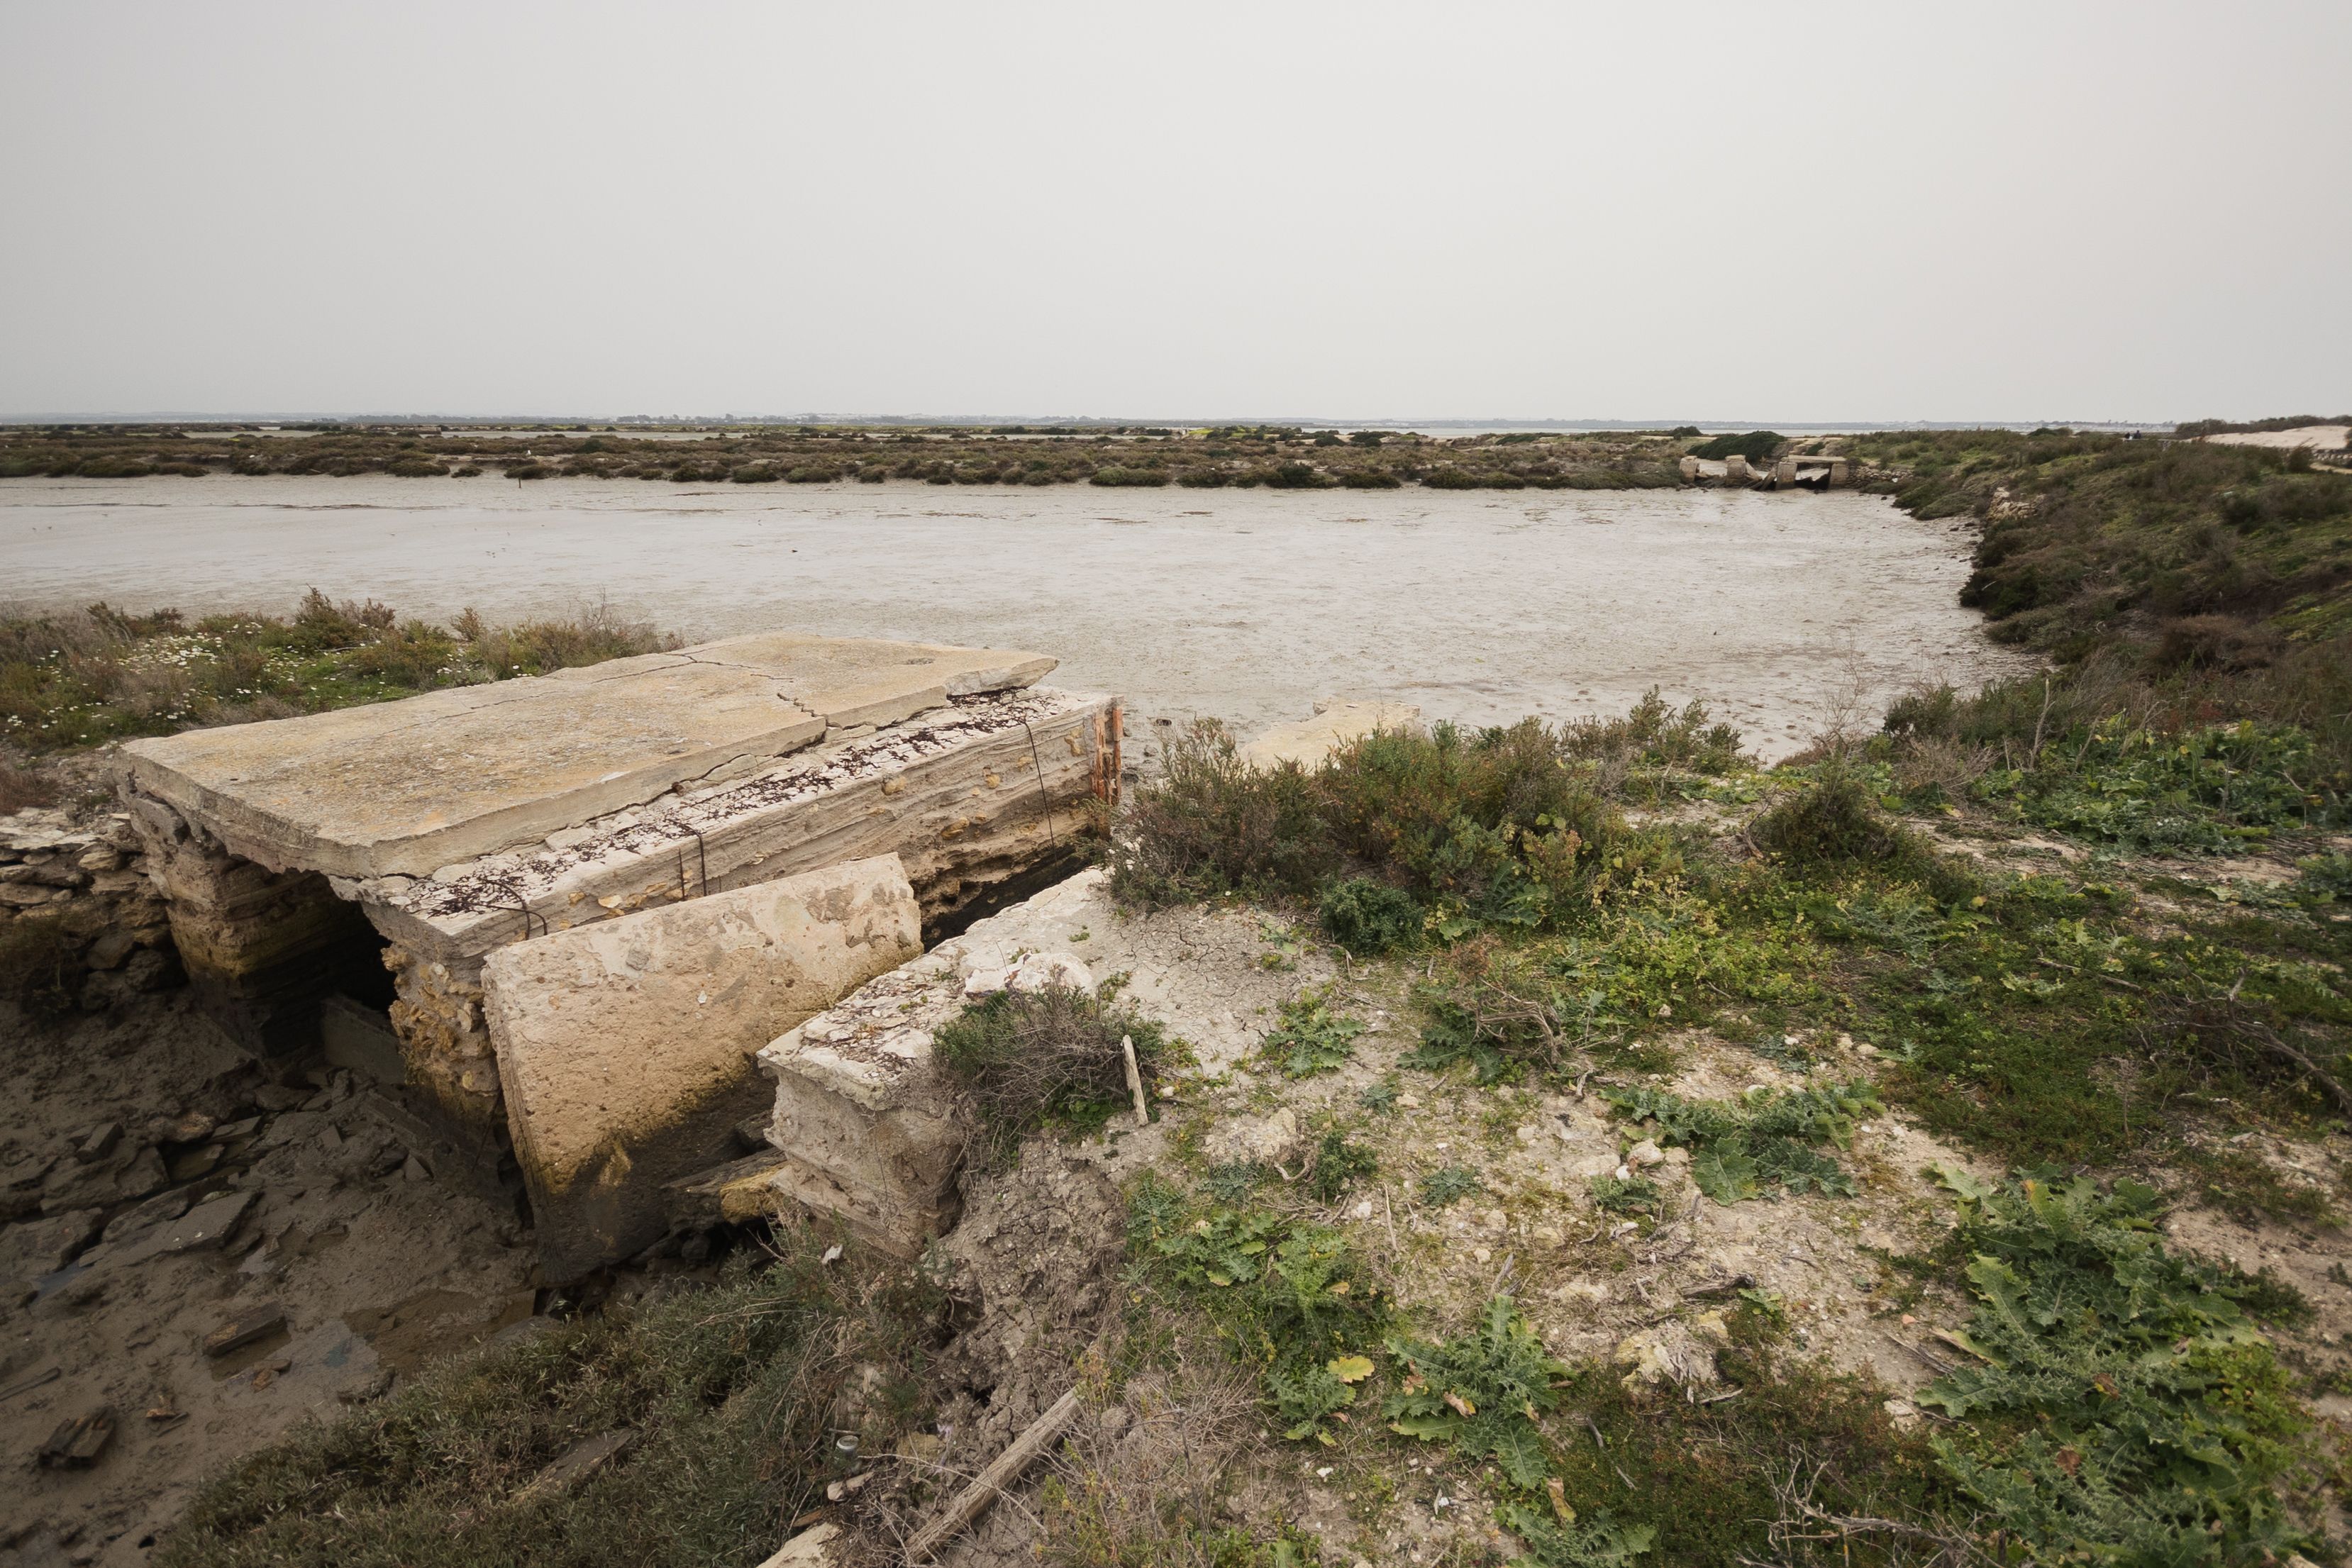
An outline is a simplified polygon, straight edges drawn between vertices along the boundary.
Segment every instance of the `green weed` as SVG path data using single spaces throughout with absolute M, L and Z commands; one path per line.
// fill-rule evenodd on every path
M 1444 1442 L 1457 1455 L 1477 1459 L 1492 1458 L 1519 1488 L 1540 1488 L 1547 1476 L 1546 1447 L 1538 1422 L 1559 1402 L 1552 1381 L 1570 1368 L 1549 1355 L 1507 1294 L 1497 1294 L 1488 1301 L 1471 1334 L 1438 1344 L 1399 1334 L 1390 1337 L 1388 1349 L 1409 1373 L 1382 1407 L 1392 1431 L 1427 1442 Z
M 2157 1193 L 2126 1181 L 2105 1192 L 2085 1177 L 2057 1185 L 2034 1177 L 1986 1185 L 1948 1169 L 1944 1180 L 1959 1197 L 1960 1240 L 1977 1307 L 1966 1332 L 1952 1335 L 1976 1360 L 1946 1375 L 1918 1398 L 1964 1424 L 1936 1442 L 1938 1454 L 1959 1485 L 2038 1553 L 2084 1554 L 2095 1561 L 2145 1563 L 2273 1562 L 2312 1542 L 2287 1509 L 2285 1492 L 2306 1460 L 2298 1442 L 2307 1421 L 2288 1393 L 2286 1375 L 2243 1309 L 2248 1285 L 2170 1254 L 2157 1238 Z
M 1263 1053 L 1288 1078 L 1297 1080 L 1336 1070 L 1352 1057 L 1354 1041 L 1368 1027 L 1361 1021 L 1333 1010 L 1322 992 L 1307 991 L 1281 1006 L 1277 1028 L 1266 1034 L 1262 1043 Z
M 1817 1145 L 1848 1144 L 1856 1121 L 1883 1109 L 1871 1085 L 1855 1082 L 1787 1092 L 1758 1089 L 1735 1101 L 1694 1101 L 1647 1086 L 1603 1087 L 1602 1095 L 1635 1122 L 1655 1122 L 1660 1143 L 1693 1148 L 1692 1175 L 1696 1186 L 1720 1205 L 1764 1196 L 1813 1191 L 1852 1197 L 1857 1190 L 1851 1177 Z

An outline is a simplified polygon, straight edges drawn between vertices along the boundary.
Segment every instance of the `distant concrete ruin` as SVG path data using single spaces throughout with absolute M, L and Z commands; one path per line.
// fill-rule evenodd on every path
M 1744 455 L 1735 454 L 1720 462 L 1685 455 L 1680 460 L 1680 471 L 1685 482 L 1696 484 L 1716 483 L 1769 489 L 1842 487 L 1853 482 L 1853 465 L 1847 457 L 1830 455 L 1790 455 L 1762 466 L 1752 465 Z
M 1036 686 L 1055 661 L 1033 653 L 767 633 L 331 713 L 140 740 L 125 746 L 120 786 L 192 983 L 232 1035 L 261 1052 L 307 1048 L 354 1029 L 353 998 L 376 1006 L 415 1098 L 488 1174 L 524 1137 L 484 1005 L 484 961 L 511 945 L 877 856 L 896 856 L 913 918 L 936 928 L 1016 879 L 1068 856 L 1083 829 L 1117 798 L 1122 715 L 1118 698 Z M 866 976 L 840 969 L 844 990 Z

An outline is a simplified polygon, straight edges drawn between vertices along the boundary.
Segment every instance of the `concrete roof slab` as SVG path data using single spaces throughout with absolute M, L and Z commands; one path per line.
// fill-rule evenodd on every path
M 1055 661 L 1018 652 L 768 633 L 300 717 L 196 731 L 131 743 L 123 748 L 135 786 L 176 808 L 237 853 L 276 870 L 314 870 L 346 878 L 425 874 L 651 800 L 677 786 L 801 749 L 836 728 L 887 724 L 946 704 L 951 695 L 1029 685 Z
M 960 696 L 1030 685 L 1055 667 L 1055 658 L 1030 653 L 876 640 L 824 638 L 791 633 L 763 633 L 716 642 L 688 652 L 698 661 L 751 667 L 774 675 L 791 698 L 836 727 L 894 723 Z

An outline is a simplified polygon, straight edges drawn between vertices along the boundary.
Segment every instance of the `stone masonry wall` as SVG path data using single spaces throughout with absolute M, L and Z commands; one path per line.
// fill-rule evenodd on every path
M 11 935 L 21 922 L 37 922 L 56 939 L 52 953 L 81 1008 L 98 1012 L 136 993 L 167 988 L 181 977 L 162 899 L 150 879 L 141 843 L 128 814 L 117 813 L 78 821 L 64 810 L 36 808 L 0 818 L 0 939 Z

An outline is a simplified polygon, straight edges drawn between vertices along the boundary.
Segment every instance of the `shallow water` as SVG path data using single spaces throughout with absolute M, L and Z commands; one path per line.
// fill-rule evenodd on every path
M 1966 685 L 2019 667 L 1956 602 L 1969 541 L 1953 524 L 1916 521 L 1876 497 L 1709 490 L 1615 492 L 1298 492 L 843 485 L 682 487 L 639 481 L 220 477 L 0 481 L 0 602 L 286 611 L 309 585 L 438 620 L 471 604 L 493 620 L 573 609 L 596 598 L 698 639 L 767 628 L 1036 648 L 1063 659 L 1055 684 L 1127 695 L 1133 735 L 1144 719 L 1215 714 L 1248 731 L 1306 714 L 1325 695 L 1377 696 L 1419 704 L 1428 716 L 1479 723 L 1621 712 L 1654 683 L 1676 701 L 1699 695 L 1770 753 L 1813 731 L 1832 694 L 1860 680 L 1874 715 L 1892 693 L 1924 676 Z

